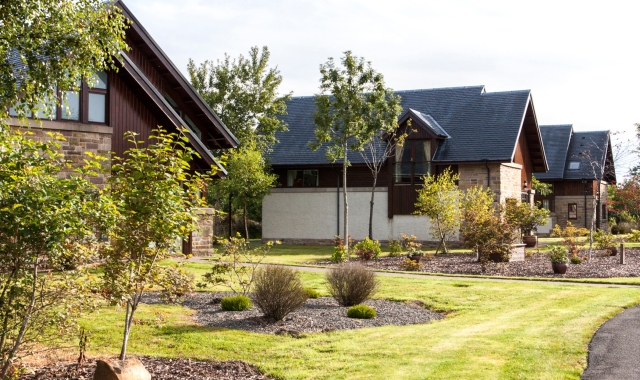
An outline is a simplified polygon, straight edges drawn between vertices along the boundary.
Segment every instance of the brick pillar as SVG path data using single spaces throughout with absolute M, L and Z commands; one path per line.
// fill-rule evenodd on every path
M 214 208 L 202 208 L 195 211 L 199 219 L 199 228 L 192 233 L 191 244 L 192 242 L 192 254 L 195 256 L 208 256 L 213 254 L 213 222 Z

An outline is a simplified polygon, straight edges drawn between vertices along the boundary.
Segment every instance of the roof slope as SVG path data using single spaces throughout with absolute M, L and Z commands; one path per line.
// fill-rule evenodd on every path
M 540 129 L 549 169 L 547 173 L 534 173 L 536 178 L 542 180 L 562 179 L 564 175 L 564 171 L 565 163 L 573 129 L 572 125 L 567 124 L 565 125 L 548 125 L 540 126 Z
M 417 112 L 430 116 L 437 126 L 451 137 L 443 141 L 435 154 L 434 161 L 447 162 L 495 161 L 511 162 L 530 96 L 530 91 L 500 92 L 486 93 L 483 86 L 468 87 L 445 88 L 404 91 L 397 91 L 396 94 L 401 96 L 401 103 L 404 113 L 412 109 Z M 288 115 L 281 117 L 288 124 L 289 132 L 277 133 L 280 143 L 275 145 L 270 155 L 273 165 L 305 165 L 329 163 L 325 156 L 326 147 L 322 147 L 314 153 L 307 146 L 309 141 L 315 140 L 313 116 L 316 109 L 313 96 L 292 98 L 287 104 Z M 351 153 L 348 159 L 354 163 L 362 163 L 362 159 L 358 153 Z

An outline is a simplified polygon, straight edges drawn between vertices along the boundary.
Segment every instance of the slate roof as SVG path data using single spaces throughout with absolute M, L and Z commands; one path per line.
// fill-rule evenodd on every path
M 605 167 L 607 151 L 610 147 L 609 131 L 574 132 L 571 125 L 549 125 L 540 127 L 549 167 L 548 173 L 534 173 L 535 177 L 542 180 L 561 180 L 602 179 Z M 570 162 L 579 162 L 579 169 L 570 169 Z
M 564 169 L 569 145 L 573 131 L 572 125 L 569 124 L 565 125 L 548 125 L 540 126 L 540 130 L 549 170 L 545 173 L 534 173 L 535 177 L 540 180 L 547 180 L 562 179 L 564 175 Z
M 444 88 L 403 91 L 395 91 L 401 98 L 402 114 L 412 109 L 425 116 L 425 121 L 434 128 L 439 128 L 451 137 L 441 142 L 434 156 L 434 161 L 445 162 L 477 162 L 484 161 L 511 162 L 530 95 L 530 90 L 507 92 L 485 92 L 484 86 Z M 273 165 L 301 165 L 328 164 L 323 146 L 314 153 L 308 147 L 308 141 L 315 141 L 313 117 L 316 108 L 313 95 L 306 97 L 296 97 L 287 102 L 287 114 L 281 118 L 288 124 L 289 131 L 276 134 L 280 143 L 275 145 L 269 156 Z M 349 160 L 353 163 L 363 163 L 362 159 L 358 153 L 350 153 Z

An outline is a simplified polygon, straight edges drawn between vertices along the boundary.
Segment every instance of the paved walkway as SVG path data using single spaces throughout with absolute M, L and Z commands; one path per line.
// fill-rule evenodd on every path
M 603 324 L 597 331 L 589 345 L 588 365 L 582 377 L 583 380 L 615 380 L 640 379 L 640 305 L 632 308 L 625 310 Z
M 613 284 L 591 283 L 553 281 L 539 280 L 541 281 L 531 280 L 507 279 L 495 277 L 488 278 L 476 277 L 448 276 L 425 275 L 421 274 L 399 273 L 377 271 L 378 274 L 382 276 L 397 277 L 430 279 L 443 280 L 472 281 L 492 281 L 509 282 L 534 283 L 560 285 L 577 285 L 597 287 L 624 288 L 640 288 L 640 285 Z M 323 273 L 328 271 L 328 269 L 324 267 L 318 267 L 291 265 L 281 265 L 291 269 Z M 194 257 L 184 261 L 190 262 L 213 263 L 205 257 Z

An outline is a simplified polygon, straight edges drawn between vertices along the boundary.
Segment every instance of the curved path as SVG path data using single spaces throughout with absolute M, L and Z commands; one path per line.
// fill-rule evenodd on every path
M 603 324 L 596 332 L 589 345 L 588 365 L 582 377 L 583 380 L 613 380 L 640 379 L 640 305 L 625 310 Z

